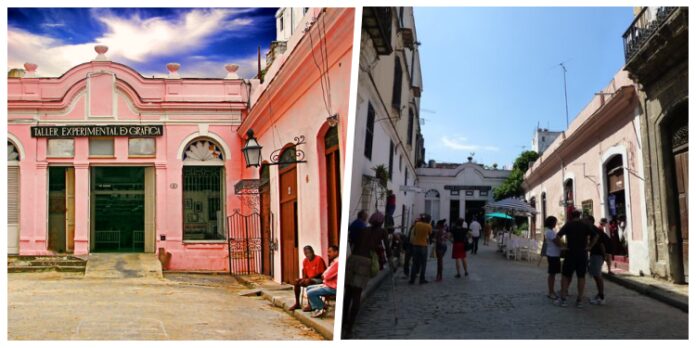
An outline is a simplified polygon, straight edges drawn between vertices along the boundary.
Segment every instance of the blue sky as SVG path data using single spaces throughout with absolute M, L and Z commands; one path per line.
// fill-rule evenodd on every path
M 530 149 L 533 132 L 537 125 L 554 130 L 562 130 L 566 128 L 563 76 L 559 63 L 564 61 L 568 70 L 567 81 L 569 117 L 571 121 L 589 102 L 595 93 L 608 84 L 624 63 L 622 35 L 632 20 L 632 8 L 415 8 L 418 41 L 422 43 L 420 49 L 424 88 L 421 104 L 421 117 L 426 120 L 422 128 L 425 137 L 426 159 L 434 159 L 441 162 L 464 162 L 471 151 L 479 163 L 510 166 L 521 151 Z
M 92 47 L 99 42 L 110 46 L 107 55 L 111 60 L 131 66 L 144 75 L 164 76 L 167 72 L 165 66 L 169 62 L 181 63 L 180 74 L 184 77 L 225 77 L 224 65 L 228 63 L 239 63 L 241 77 L 250 77 L 256 74 L 257 46 L 262 46 L 262 68 L 268 47 L 275 38 L 275 8 L 247 9 L 136 8 L 39 8 L 25 9 L 9 8 L 8 13 L 8 69 L 22 66 L 25 61 L 39 64 L 38 73 L 43 76 L 58 76 L 73 66 L 93 59 L 96 55 Z

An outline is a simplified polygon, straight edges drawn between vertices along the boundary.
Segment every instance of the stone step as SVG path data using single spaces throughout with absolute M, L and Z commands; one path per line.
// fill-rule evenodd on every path
M 61 265 L 46 266 L 18 265 L 20 266 L 12 266 L 8 267 L 8 273 L 20 273 L 43 272 L 55 271 L 60 272 L 85 272 L 85 265 L 77 266 L 59 266 Z

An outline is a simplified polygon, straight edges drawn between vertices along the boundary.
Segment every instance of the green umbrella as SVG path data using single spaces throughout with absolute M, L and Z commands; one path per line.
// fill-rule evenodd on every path
M 510 220 L 514 219 L 512 217 L 506 214 L 497 212 L 492 212 L 494 213 L 489 213 L 485 214 L 486 219 L 497 218 Z

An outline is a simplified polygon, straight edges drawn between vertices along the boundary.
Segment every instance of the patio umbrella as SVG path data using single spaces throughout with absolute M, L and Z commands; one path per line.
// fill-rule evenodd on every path
M 486 204 L 485 208 L 490 210 L 497 211 L 502 211 L 514 213 L 533 214 L 537 213 L 536 209 L 527 203 L 519 199 L 513 198 L 507 198 L 502 200 Z
M 512 217 L 506 214 L 497 212 L 492 212 L 494 213 L 489 213 L 485 214 L 485 217 L 488 219 L 495 218 L 511 220 L 513 219 Z

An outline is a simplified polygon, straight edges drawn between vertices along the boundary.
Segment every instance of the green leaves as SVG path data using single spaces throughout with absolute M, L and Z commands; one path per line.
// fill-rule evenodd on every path
M 531 165 L 539 156 L 535 151 L 523 151 L 515 161 L 509 177 L 499 186 L 493 190 L 493 198 L 497 201 L 505 198 L 522 196 L 524 193 L 522 186 L 524 174 Z

